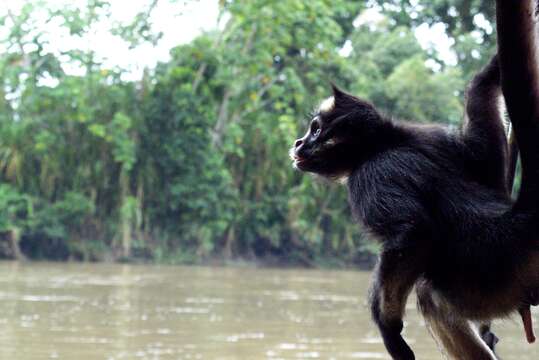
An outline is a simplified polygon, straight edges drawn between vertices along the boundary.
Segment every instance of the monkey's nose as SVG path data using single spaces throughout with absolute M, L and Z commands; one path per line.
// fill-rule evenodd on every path
M 303 143 L 303 140 L 302 139 L 298 139 L 297 141 L 296 139 L 294 146 L 296 149 L 300 147 Z

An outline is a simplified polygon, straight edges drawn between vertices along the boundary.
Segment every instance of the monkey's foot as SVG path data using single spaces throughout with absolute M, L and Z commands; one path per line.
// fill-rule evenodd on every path
M 490 327 L 486 327 L 483 329 L 481 329 L 480 334 L 481 338 L 492 351 L 495 351 L 495 347 L 498 342 L 499 342 L 499 338 L 490 330 Z

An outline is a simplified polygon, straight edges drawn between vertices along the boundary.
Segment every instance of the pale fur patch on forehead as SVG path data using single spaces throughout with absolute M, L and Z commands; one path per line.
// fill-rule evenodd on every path
M 319 107 L 319 112 L 323 112 L 325 113 L 329 112 L 334 109 L 335 104 L 335 100 L 333 96 L 332 96 L 328 98 L 324 100 L 323 100 Z

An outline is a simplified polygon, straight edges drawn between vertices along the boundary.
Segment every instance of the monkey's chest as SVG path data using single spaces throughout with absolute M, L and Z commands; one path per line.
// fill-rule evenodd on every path
M 384 243 L 392 242 L 406 238 L 411 240 L 412 234 L 416 232 L 425 225 L 424 219 L 425 213 L 415 198 L 406 194 L 391 191 L 386 189 L 385 191 L 363 191 L 350 201 L 353 212 L 356 217 L 369 231 L 378 240 Z

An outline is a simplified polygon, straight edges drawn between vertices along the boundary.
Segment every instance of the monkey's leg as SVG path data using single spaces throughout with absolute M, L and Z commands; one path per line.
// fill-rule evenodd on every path
M 383 251 L 379 262 L 375 272 L 375 279 L 371 291 L 371 309 L 373 318 L 378 326 L 387 350 L 394 359 L 403 360 L 411 360 L 415 359 L 414 354 L 401 335 L 403 324 L 402 320 L 405 310 L 406 300 L 414 284 L 420 273 L 419 266 L 422 262 L 414 251 L 409 250 L 397 250 Z
M 418 307 L 422 313 L 432 335 L 437 342 L 440 349 L 448 358 L 458 360 L 496 360 L 498 359 L 493 351 L 481 337 L 480 330 L 472 321 L 463 318 L 440 296 L 424 281 L 420 281 L 416 287 L 418 299 Z

